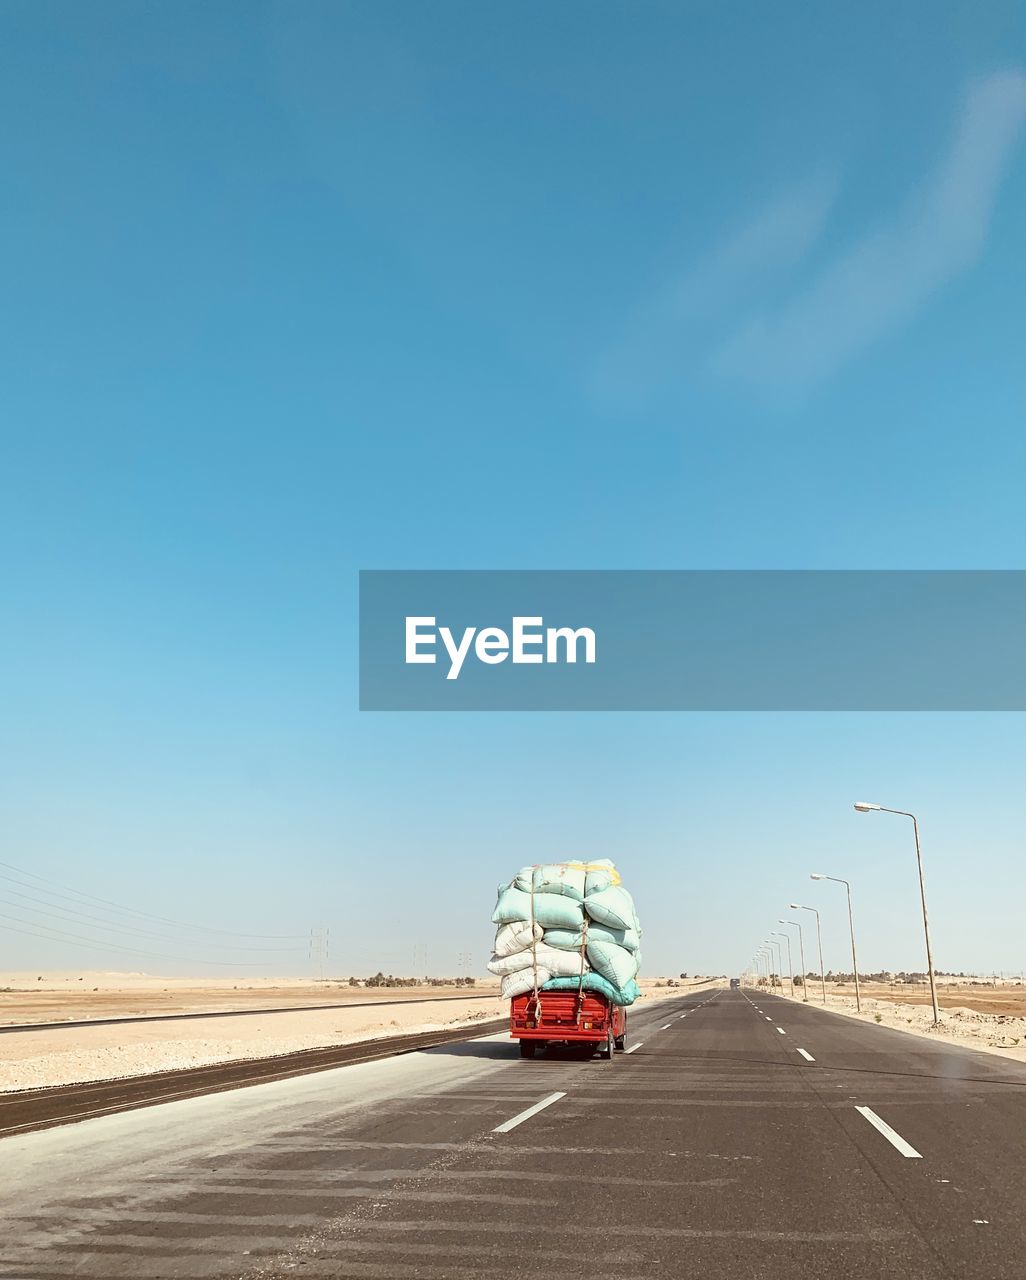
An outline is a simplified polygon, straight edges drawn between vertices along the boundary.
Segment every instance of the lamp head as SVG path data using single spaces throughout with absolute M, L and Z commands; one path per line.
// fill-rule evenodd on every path
M 864 801 L 854 802 L 854 809 L 859 812 L 863 813 L 867 812 L 880 810 L 881 806 L 874 803 Z

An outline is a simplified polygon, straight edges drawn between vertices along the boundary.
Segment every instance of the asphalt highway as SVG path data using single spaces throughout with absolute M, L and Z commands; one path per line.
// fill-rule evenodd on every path
M 511 1277 L 596 1277 L 842 1280 L 1021 1280 L 1026 1274 L 1026 1069 L 1013 1061 L 862 1023 L 762 992 L 718 990 L 650 1003 L 631 1013 L 627 1053 L 609 1063 L 558 1052 L 523 1061 L 503 1034 L 0 1139 L 0 1277 L 23 1280 L 207 1277 L 260 1280 L 289 1276 L 507 1280 Z

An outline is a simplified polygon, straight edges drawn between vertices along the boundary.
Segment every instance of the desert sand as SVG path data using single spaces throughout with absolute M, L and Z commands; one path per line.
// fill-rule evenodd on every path
M 506 1016 L 508 1003 L 499 999 L 497 986 L 483 983 L 469 994 L 450 987 L 367 989 L 303 980 L 269 979 L 259 984 L 226 988 L 223 982 L 108 974 L 104 983 L 96 981 L 98 975 L 58 975 L 35 989 L 20 976 L 9 986 L 30 986 L 0 993 L 0 1023 L 9 1024 L 85 1018 L 124 1018 L 123 1024 L 50 1027 L 0 1034 L 0 1091 L 39 1088 L 243 1060 L 410 1033 L 468 1026 Z M 130 1018 L 157 1014 L 208 1013 L 232 1009 L 255 1010 L 229 1018 L 189 1017 L 137 1023 Z M 644 1001 L 677 996 L 695 986 L 659 987 L 655 978 L 641 982 Z M 270 1012 L 275 1008 L 305 1006 L 289 1012 Z M 310 1008 L 331 1003 L 348 1007 Z
M 477 980 L 473 989 L 442 986 L 379 988 L 350 987 L 345 979 L 265 978 L 228 983 L 222 978 L 170 978 L 139 973 L 91 972 L 71 974 L 22 974 L 0 975 L 0 1025 L 71 1020 L 323 1005 L 340 1003 L 497 994 L 499 985 L 491 976 Z

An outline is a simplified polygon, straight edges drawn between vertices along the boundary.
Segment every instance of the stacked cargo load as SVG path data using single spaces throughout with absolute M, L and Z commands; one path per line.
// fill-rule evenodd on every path
M 599 992 L 616 1005 L 631 1005 L 639 994 L 636 980 L 640 967 L 640 928 L 634 903 L 613 863 L 605 859 L 592 862 L 547 863 L 524 867 L 508 884 L 500 885 L 492 920 L 497 926 L 493 955 L 487 969 L 501 979 L 501 997 L 510 999 L 527 992 L 562 990 Z

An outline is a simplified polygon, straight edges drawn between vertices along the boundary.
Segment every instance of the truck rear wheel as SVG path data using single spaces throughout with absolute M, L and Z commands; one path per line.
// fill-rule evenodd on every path
M 607 1030 L 606 1049 L 605 1056 L 608 1061 L 612 1062 L 614 1058 L 615 1046 L 615 1039 L 611 1028 Z
M 520 1057 L 526 1059 L 533 1059 L 536 1053 L 537 1045 L 533 1040 L 519 1039 L 519 1045 Z

